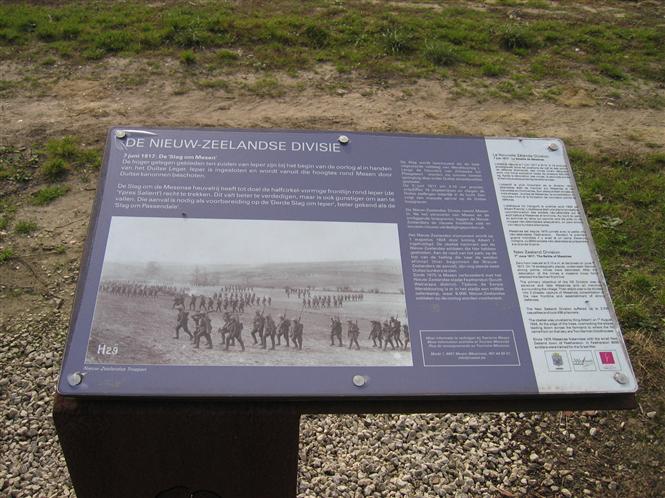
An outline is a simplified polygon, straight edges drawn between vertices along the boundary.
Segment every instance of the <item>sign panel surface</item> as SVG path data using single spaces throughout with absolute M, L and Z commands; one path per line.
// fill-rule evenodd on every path
M 631 393 L 637 387 L 561 141 L 549 139 L 497 139 L 300 131 L 139 129 L 111 129 L 59 387 L 64 395 L 127 396 L 369 397 L 580 393 Z

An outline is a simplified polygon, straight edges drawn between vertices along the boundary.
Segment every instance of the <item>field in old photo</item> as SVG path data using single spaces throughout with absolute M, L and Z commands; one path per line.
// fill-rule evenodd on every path
M 391 224 L 331 222 L 146 218 L 116 217 L 112 221 L 86 359 L 87 363 L 186 365 L 380 366 L 412 364 L 410 347 L 405 345 L 405 329 L 384 349 L 369 338 L 373 320 L 387 329 L 407 325 L 402 272 L 397 227 Z M 277 339 L 272 350 L 272 338 L 266 337 L 264 347 L 258 333 L 251 337 L 258 314 L 265 319 L 270 316 L 278 329 L 281 315 L 291 321 L 288 347 L 284 336 Z M 199 337 L 198 347 L 182 326 L 176 334 L 177 322 L 186 323 L 189 334 L 196 336 L 197 324 L 204 310 L 208 318 L 212 348 L 205 336 Z M 241 336 L 245 351 L 238 340 L 228 340 L 229 318 L 243 324 Z M 294 318 L 302 322 L 302 349 L 294 347 L 292 335 Z M 332 319 L 342 323 L 341 347 L 339 337 L 331 338 Z M 359 331 L 358 343 L 350 347 L 349 327 L 357 324 Z

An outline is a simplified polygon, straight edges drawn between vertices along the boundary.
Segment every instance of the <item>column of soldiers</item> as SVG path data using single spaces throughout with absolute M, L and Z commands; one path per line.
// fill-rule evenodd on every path
M 263 305 L 264 311 L 256 311 L 252 321 L 251 333 L 254 345 L 258 345 L 263 349 L 267 349 L 270 341 L 270 351 L 282 345 L 302 350 L 303 344 L 304 326 L 302 322 L 302 310 L 300 318 L 288 319 L 285 313 L 281 314 L 276 324 L 270 313 L 265 314 L 265 306 L 273 304 L 271 297 L 260 298 L 249 288 L 241 288 L 237 286 L 226 286 L 219 292 L 210 297 L 203 295 L 190 295 L 189 312 L 185 311 L 184 294 L 177 294 L 174 299 L 174 307 L 178 308 L 176 323 L 175 338 L 178 339 L 181 330 L 188 335 L 195 348 L 199 348 L 201 339 L 205 339 L 208 348 L 212 348 L 212 326 L 208 313 L 215 311 L 223 313 L 223 324 L 218 330 L 225 350 L 238 343 L 244 352 L 245 346 L 242 336 L 243 324 L 239 316 L 245 312 L 245 306 Z M 386 351 L 389 345 L 393 351 L 398 348 L 408 349 L 409 339 L 408 325 L 403 325 L 395 316 L 382 322 L 378 320 L 372 320 L 369 336 L 374 346 Z M 337 296 L 312 296 L 308 289 L 296 289 L 286 288 L 287 293 L 311 297 L 303 298 L 303 308 L 339 306 L 346 300 L 363 300 L 363 294 L 341 294 Z M 331 322 L 331 330 L 330 335 L 331 345 L 343 346 L 343 325 L 339 317 L 332 317 Z M 348 349 L 360 349 L 359 339 L 360 331 L 357 321 L 347 320 Z M 193 333 L 187 328 L 190 311 L 196 327 Z
M 363 299 L 363 294 L 341 294 L 339 295 L 316 295 L 312 297 L 302 298 L 302 304 L 303 308 L 313 309 L 328 308 L 338 308 L 343 307 L 345 301 L 359 301 Z
M 257 310 L 253 322 L 251 334 L 255 344 L 260 344 L 263 349 L 267 349 L 267 340 L 271 341 L 271 350 L 280 345 L 282 338 L 288 348 L 292 342 L 295 349 L 303 350 L 303 335 L 304 327 L 301 321 L 301 317 L 290 320 L 285 315 L 281 315 L 277 326 L 270 313 L 264 316 L 263 312 Z M 212 330 L 211 320 L 207 310 L 194 311 L 191 317 L 196 325 L 193 335 L 188 325 L 190 311 L 185 311 L 184 307 L 179 307 L 176 318 L 175 339 L 179 339 L 181 330 L 188 335 L 195 348 L 199 348 L 201 339 L 204 338 L 209 349 L 213 347 L 211 334 Z M 223 326 L 218 328 L 224 349 L 228 352 L 230 346 L 234 346 L 236 341 L 240 344 L 241 350 L 245 352 L 245 346 L 242 337 L 243 324 L 239 316 L 227 311 L 223 316 Z
M 300 317 L 292 320 L 281 314 L 277 325 L 269 312 L 266 316 L 263 312 L 257 310 L 253 319 L 251 335 L 255 345 L 259 345 L 263 349 L 267 349 L 268 339 L 271 344 L 270 351 L 281 345 L 283 340 L 286 347 L 292 346 L 302 351 L 304 326 Z M 389 345 L 393 351 L 398 348 L 407 349 L 410 341 L 408 325 L 402 324 L 395 316 L 383 322 L 372 320 L 369 336 L 374 346 L 385 351 Z M 196 328 L 192 335 L 188 327 L 189 312 L 180 306 L 176 319 L 175 339 L 179 339 L 179 334 L 181 330 L 188 335 L 195 348 L 200 348 L 201 338 L 205 339 L 208 349 L 213 348 L 211 335 L 212 329 L 211 321 L 207 310 L 195 311 L 192 317 Z M 228 351 L 230 346 L 235 346 L 237 340 L 242 350 L 246 351 L 242 336 L 243 324 L 239 316 L 226 311 L 223 316 L 223 326 L 218 329 L 225 350 Z M 343 325 L 339 317 L 331 317 L 330 346 L 343 347 Z M 348 348 L 360 349 L 359 339 L 360 333 L 357 321 L 347 320 L 347 335 L 349 342 Z
M 190 295 L 188 306 L 189 311 L 219 311 L 217 312 L 228 311 L 234 313 L 244 313 L 247 307 L 263 305 L 264 306 L 272 304 L 272 298 L 268 296 L 261 297 L 252 292 L 239 293 L 233 292 L 229 294 L 220 292 L 209 296 L 202 295 L 198 296 L 194 294 Z M 185 306 L 185 295 L 175 295 L 172 308 L 179 306 Z
M 150 297 L 155 298 L 162 294 L 178 294 L 176 288 L 171 286 L 146 284 L 144 283 L 130 282 L 114 280 L 107 280 L 100 284 L 99 291 L 116 295 L 130 297 Z
M 241 293 L 245 293 L 249 292 L 252 293 L 254 292 L 254 288 L 249 286 L 233 285 L 229 285 L 225 286 L 220 287 L 220 293 L 228 293 L 232 292 Z
M 302 306 L 310 309 L 338 307 L 342 307 L 345 301 L 360 301 L 364 299 L 364 293 L 345 293 L 318 295 L 312 296 L 311 288 L 298 288 L 286 287 L 284 290 L 288 299 L 293 295 L 302 300 Z
M 407 350 L 410 341 L 409 330 L 407 324 L 402 325 L 400 321 L 395 317 L 391 317 L 390 320 L 386 320 L 382 323 L 377 320 L 372 320 L 369 337 L 373 342 L 373 346 L 385 350 L 389 344 L 394 351 L 397 347 Z M 342 322 L 339 317 L 331 317 L 331 330 L 330 334 L 331 346 L 344 346 L 342 338 Z M 357 321 L 347 320 L 347 334 L 349 341 L 349 350 L 355 345 L 356 349 L 360 349 L 358 340 L 360 333 L 359 327 Z M 400 338 L 402 333 L 405 339 Z
M 299 299 L 303 297 L 310 297 L 311 295 L 311 289 L 309 288 L 299 288 L 285 287 L 284 291 L 288 299 L 292 295 L 297 295 L 298 300 Z

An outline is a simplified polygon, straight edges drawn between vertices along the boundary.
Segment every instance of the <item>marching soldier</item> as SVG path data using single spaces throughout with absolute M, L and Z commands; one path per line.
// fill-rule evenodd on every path
M 406 323 L 402 325 L 402 330 L 404 337 L 404 349 L 405 351 L 408 347 L 410 341 L 409 330 L 408 326 Z
M 354 342 L 358 351 L 360 349 L 358 339 L 360 333 L 359 328 L 356 320 L 355 324 L 352 320 L 348 320 L 348 327 L 347 332 L 350 343 L 349 344 L 349 349 L 352 349 Z
M 240 350 L 245 351 L 245 347 L 242 338 L 241 334 L 243 327 L 242 323 L 237 316 L 231 319 L 229 327 L 230 332 L 226 339 L 226 345 L 225 350 L 228 351 L 231 342 L 237 340 L 240 344 L 242 349 Z
M 303 340 L 303 325 L 300 320 L 300 317 L 293 320 L 291 327 L 291 335 L 294 345 L 297 349 L 302 350 Z
M 172 309 L 177 308 L 175 307 L 182 305 L 184 308 L 184 296 L 176 295 L 175 294 L 172 308 Z
M 204 337 L 206 340 L 208 349 L 212 349 L 213 345 L 212 344 L 211 334 L 212 328 L 211 321 L 205 310 L 203 312 L 199 312 L 197 327 L 194 336 L 194 347 L 199 349 L 201 337 Z
M 196 301 L 197 299 L 195 295 L 193 294 L 192 293 L 189 305 L 189 309 L 190 311 L 194 311 L 196 308 Z
M 220 332 L 222 344 L 226 344 L 226 336 L 230 334 L 231 320 L 231 316 L 229 312 L 225 312 L 223 316 L 223 326 L 218 329 L 219 334 Z
M 257 310 L 253 322 L 253 328 L 251 334 L 256 345 L 259 342 L 263 344 L 264 340 L 263 338 L 264 334 L 265 319 L 262 315 L 260 311 Z M 256 333 L 259 337 L 259 341 L 258 340 L 257 342 Z
M 338 346 L 341 347 L 343 346 L 342 337 L 342 324 L 340 318 L 331 318 L 331 346 L 335 346 L 335 339 L 339 340 L 338 341 Z
M 267 338 L 270 337 L 272 345 L 270 349 L 273 350 L 275 349 L 275 337 L 277 333 L 277 327 L 272 317 L 269 313 L 265 318 L 265 332 L 262 339 L 262 348 L 266 350 L 267 344 Z
M 404 347 L 401 339 L 401 322 L 397 319 L 395 317 L 391 317 L 390 321 L 391 331 L 392 337 L 397 348 Z
M 373 342 L 373 347 L 377 347 L 377 341 L 378 343 L 378 348 L 382 348 L 383 344 L 382 343 L 382 329 L 380 321 L 372 320 L 371 323 L 371 328 L 370 332 L 369 337 Z
M 184 311 L 184 308 L 178 308 L 178 314 L 176 318 L 175 339 L 179 339 L 179 332 L 182 328 L 189 337 L 191 341 L 193 337 L 188 328 L 188 317 L 189 313 Z
M 196 311 L 192 314 L 191 318 L 193 319 L 194 323 L 195 330 L 194 333 L 194 337 L 196 334 L 196 330 L 198 329 L 201 316 L 200 312 L 196 312 Z
M 383 348 L 384 352 L 387 348 L 388 344 L 390 344 L 392 350 L 396 349 L 393 341 L 392 331 L 390 323 L 386 320 L 383 322 L 382 329 Z
M 280 315 L 280 319 L 279 323 L 277 327 L 277 345 L 281 345 L 281 337 L 285 337 L 286 346 L 288 347 L 290 346 L 289 339 L 289 333 L 291 322 L 285 315 Z

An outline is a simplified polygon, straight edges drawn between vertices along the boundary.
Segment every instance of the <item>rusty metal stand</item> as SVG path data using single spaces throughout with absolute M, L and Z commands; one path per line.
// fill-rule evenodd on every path
M 54 420 L 70 474 L 78 498 L 214 498 L 292 498 L 296 496 L 300 414 L 288 407 L 281 409 L 276 404 L 255 402 L 238 402 L 126 399 L 82 399 L 57 396 L 54 408 Z
M 300 414 L 312 413 L 454 413 L 458 412 L 632 409 L 636 407 L 635 395 L 627 394 L 588 396 L 511 396 L 406 398 L 374 400 L 338 397 L 333 399 L 271 399 L 261 400 L 241 399 L 93 398 L 65 398 L 57 394 L 54 407 L 54 420 L 74 487 L 78 498 L 290 498 L 296 497 Z

